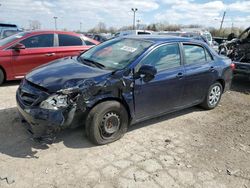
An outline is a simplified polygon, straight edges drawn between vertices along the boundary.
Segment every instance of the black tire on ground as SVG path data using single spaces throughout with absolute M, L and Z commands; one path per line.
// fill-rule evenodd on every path
M 210 86 L 210 87 L 204 100 L 201 104 L 201 105 L 204 109 L 209 110 L 214 109 L 219 103 L 223 92 L 223 88 L 222 85 L 218 82 L 215 83 Z
M 0 69 L 0 86 L 4 81 L 5 79 L 3 71 Z
M 128 115 L 127 111 L 124 106 L 120 103 L 116 101 L 106 101 L 97 105 L 92 109 L 90 111 L 86 119 L 86 124 L 85 128 L 86 134 L 90 141 L 95 144 L 100 145 L 101 145 L 113 142 L 119 139 L 127 132 L 129 120 L 128 122 Z

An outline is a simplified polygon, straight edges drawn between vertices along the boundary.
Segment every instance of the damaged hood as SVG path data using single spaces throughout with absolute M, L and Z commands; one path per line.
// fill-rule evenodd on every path
M 82 81 L 86 79 L 92 79 L 90 80 L 100 81 L 106 78 L 112 71 L 108 70 L 104 70 L 86 65 L 81 63 L 82 62 L 78 62 L 76 58 L 63 58 L 65 59 L 60 59 L 53 62 L 44 66 L 39 67 L 28 74 L 26 76 L 26 80 L 27 80 L 35 84 L 45 88 L 49 90 L 49 92 L 55 92 L 61 89 L 65 89 L 67 88 L 76 86 L 79 81 Z

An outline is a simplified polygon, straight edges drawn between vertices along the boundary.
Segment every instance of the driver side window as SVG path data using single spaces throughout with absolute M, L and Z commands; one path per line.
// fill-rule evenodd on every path
M 54 35 L 52 34 L 40 34 L 42 35 L 38 35 L 32 36 L 20 42 L 21 43 L 27 48 L 38 48 L 49 47 L 53 47 Z
M 181 60 L 179 46 L 176 42 L 175 44 L 170 44 L 164 45 L 159 47 L 153 51 L 144 59 L 142 61 L 140 64 L 141 65 L 149 65 L 153 66 L 157 69 L 157 73 L 158 72 L 173 68 L 178 67 L 181 65 Z

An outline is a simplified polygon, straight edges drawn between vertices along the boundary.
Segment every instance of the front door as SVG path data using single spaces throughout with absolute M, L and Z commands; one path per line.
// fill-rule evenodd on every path
M 145 65 L 149 65 L 153 66 L 157 69 L 157 73 L 153 79 L 148 82 L 144 82 L 142 78 L 135 80 L 134 93 L 135 107 L 135 111 L 136 119 L 146 119 L 149 117 L 155 116 L 167 112 L 172 111 L 180 105 L 180 101 L 183 90 L 184 69 L 181 62 L 180 48 L 178 43 L 171 44 L 165 44 L 158 47 L 152 51 L 137 65 L 136 70 L 138 70 L 140 66 Z
M 58 58 L 56 55 L 56 50 L 54 46 L 54 34 L 42 34 L 38 35 L 32 36 L 21 41 L 19 42 L 24 45 L 25 45 L 25 49 L 16 50 L 12 50 L 12 62 L 13 68 L 15 75 L 16 78 L 20 78 L 29 72 L 33 69 L 41 65 L 49 62 Z

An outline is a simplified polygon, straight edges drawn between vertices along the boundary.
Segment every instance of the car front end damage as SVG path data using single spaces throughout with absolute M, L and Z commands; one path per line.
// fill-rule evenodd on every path
M 131 80 L 127 79 L 113 78 L 98 82 L 91 80 L 81 80 L 74 86 L 61 89 L 51 94 L 47 89 L 33 83 L 25 79 L 21 83 L 16 93 L 17 107 L 21 116 L 23 119 L 28 130 L 32 135 L 33 138 L 39 141 L 53 142 L 57 131 L 67 128 L 73 128 L 82 125 L 89 109 L 98 101 L 106 97 L 123 98 L 125 95 L 127 102 L 132 104 Z
M 57 130 L 61 129 L 71 126 L 69 125 L 73 122 L 76 111 L 76 103 L 73 102 L 74 98 L 69 98 L 69 96 L 61 93 L 50 94 L 46 89 L 32 83 L 26 80 L 23 80 L 18 89 L 16 95 L 17 107 L 20 113 L 23 118 L 28 124 L 28 129 L 34 138 L 40 139 L 41 137 L 51 139 L 53 134 Z
M 220 45 L 219 50 L 219 54 L 224 55 L 228 57 L 234 62 L 235 66 L 234 72 L 235 74 L 239 74 L 246 75 L 250 77 L 250 27 L 241 33 L 241 35 L 237 38 L 235 38 Z

